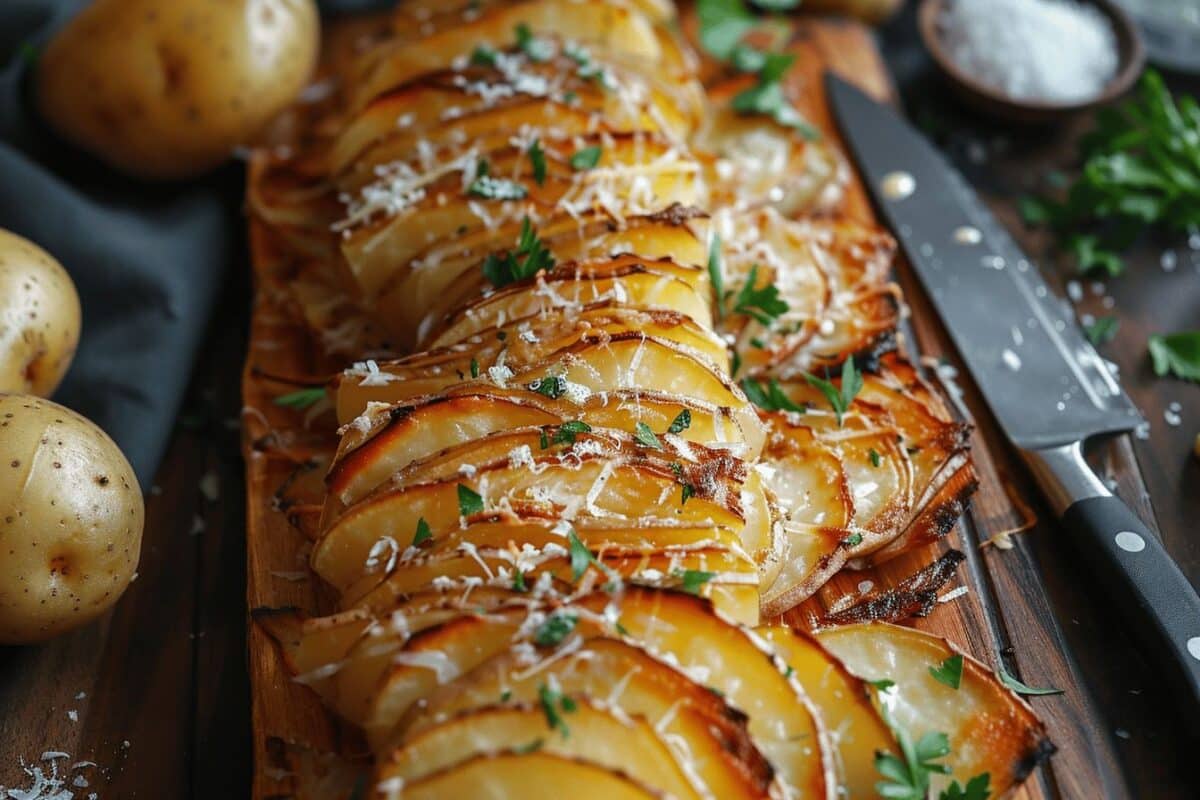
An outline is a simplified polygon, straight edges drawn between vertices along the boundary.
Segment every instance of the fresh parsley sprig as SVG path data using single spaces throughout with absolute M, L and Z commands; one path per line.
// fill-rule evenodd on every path
M 778 318 L 789 310 L 789 304 L 780 298 L 778 288 L 771 284 L 756 289 L 758 265 L 753 263 L 746 280 L 733 300 L 733 312 L 752 317 L 765 327 L 771 327 Z
M 769 379 L 766 384 L 751 378 L 745 378 L 740 381 L 740 385 L 747 397 L 753 403 L 760 408 L 767 411 L 787 411 L 797 413 L 805 413 L 806 407 L 797 404 L 786 395 L 776 379 Z
M 1084 161 L 1079 176 L 1060 199 L 1024 197 L 1020 210 L 1028 223 L 1046 225 L 1055 233 L 1061 246 L 1072 254 L 1080 271 L 1100 271 L 1116 277 L 1126 269 L 1121 254 L 1148 226 L 1181 231 L 1200 224 L 1200 102 L 1188 95 L 1173 96 L 1158 73 L 1147 69 L 1133 98 L 1097 113 L 1095 129 L 1080 142 Z
M 1151 335 L 1148 340 L 1148 347 L 1155 375 L 1163 376 L 1169 373 L 1179 378 L 1200 383 L 1200 330 L 1163 335 Z
M 326 395 L 325 387 L 314 387 L 299 390 L 275 397 L 272 402 L 276 405 L 301 410 L 308 409 L 323 399 Z

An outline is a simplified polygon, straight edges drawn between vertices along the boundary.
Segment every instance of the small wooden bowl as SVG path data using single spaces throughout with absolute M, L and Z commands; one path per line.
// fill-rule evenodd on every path
M 1088 0 L 1105 15 L 1112 26 L 1118 49 L 1118 69 L 1108 85 L 1099 95 L 1082 102 L 1061 104 L 1049 102 L 1015 99 L 967 74 L 953 61 L 939 33 L 938 23 L 948 0 L 923 0 L 919 10 L 919 30 L 925 46 L 957 94 L 969 105 L 992 116 L 1023 123 L 1045 123 L 1059 121 L 1078 113 L 1110 102 L 1129 90 L 1141 73 L 1145 62 L 1145 48 L 1139 29 L 1127 13 L 1110 0 Z

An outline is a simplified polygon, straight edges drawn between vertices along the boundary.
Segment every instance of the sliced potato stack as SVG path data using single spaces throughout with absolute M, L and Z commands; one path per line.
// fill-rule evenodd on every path
M 722 86 L 706 99 L 690 52 L 674 33 L 671 5 L 651 0 L 545 0 L 435 3 L 413 0 L 397 9 L 390 35 L 362 54 L 346 84 L 344 102 L 315 124 L 309 146 L 263 170 L 256 208 L 296 251 L 294 306 L 332 352 L 362 355 L 330 385 L 341 430 L 319 523 L 309 526 L 312 571 L 338 596 L 338 612 L 323 618 L 260 609 L 256 619 L 281 645 L 288 667 L 341 717 L 364 732 L 375 764 L 367 789 L 372 797 L 873 797 L 922 736 L 947 733 L 949 752 L 936 753 L 935 782 L 986 780 L 996 794 L 1020 780 L 1046 748 L 1042 729 L 1024 703 L 975 662 L 967 662 L 959 690 L 930 677 L 955 651 L 931 636 L 884 625 L 855 625 L 810 635 L 761 623 L 800 603 L 847 563 L 869 563 L 941 535 L 945 511 L 972 483 L 963 431 L 908 363 L 887 352 L 901 303 L 888 275 L 894 245 L 885 234 L 829 216 L 793 221 L 792 214 L 828 207 L 842 175 L 838 156 L 789 127 L 729 115 Z M 367 342 L 392 353 L 368 359 Z

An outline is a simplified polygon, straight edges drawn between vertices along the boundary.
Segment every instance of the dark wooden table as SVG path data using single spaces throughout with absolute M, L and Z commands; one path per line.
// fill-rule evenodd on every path
M 70 754 L 55 762 L 66 767 L 84 760 L 98 764 L 75 770 L 90 786 L 74 788 L 78 799 L 95 790 L 103 800 L 134 798 L 242 798 L 250 785 L 249 687 L 246 673 L 244 495 L 239 443 L 239 373 L 245 348 L 249 290 L 245 264 L 231 265 L 229 282 L 165 461 L 148 495 L 146 540 L 138 579 L 112 615 L 99 624 L 37 648 L 0 648 L 0 786 L 28 787 L 20 759 L 48 773 L 47 750 Z M 1102 352 L 1120 367 L 1122 382 L 1151 422 L 1148 440 L 1131 440 L 1149 495 L 1128 498 L 1161 529 L 1167 545 L 1194 583 L 1200 583 L 1200 540 L 1190 534 L 1200 516 L 1200 461 L 1191 454 L 1193 439 L 1200 430 L 1200 386 L 1152 376 L 1144 344 L 1149 333 L 1200 327 L 1200 256 L 1178 241 L 1146 241 L 1131 255 L 1128 275 L 1093 289 L 1092 280 L 1070 275 L 1049 256 L 1045 236 L 1022 228 L 1013 202 L 1051 171 L 1071 168 L 1074 138 L 1087 120 L 1060 131 L 1014 131 L 964 113 L 946 95 L 915 40 L 911 17 L 902 16 L 881 33 L 884 50 L 910 111 L 951 154 L 1001 217 L 1049 272 L 1081 281 L 1080 313 L 1116 314 L 1122 322 L 1119 334 Z M 1084 684 L 1106 716 L 1089 734 L 1096 744 L 1087 757 L 1110 758 L 1139 798 L 1196 798 L 1200 792 L 1180 714 L 1186 712 L 1162 692 L 1160 677 L 1147 667 L 1115 622 L 1106 590 L 1090 582 L 1064 544 L 1043 526 L 1034 534 L 1032 550 Z M 1049 516 L 1013 458 L 996 443 L 1002 476 L 1043 520 Z M 1160 267 L 1160 255 L 1171 246 L 1177 251 L 1177 269 L 1168 273 Z M 1162 413 L 1172 401 L 1181 404 L 1179 427 L 1168 426 Z M 984 434 L 996 441 L 985 417 L 980 418 Z M 1110 446 L 1096 453 L 1101 462 L 1114 452 Z

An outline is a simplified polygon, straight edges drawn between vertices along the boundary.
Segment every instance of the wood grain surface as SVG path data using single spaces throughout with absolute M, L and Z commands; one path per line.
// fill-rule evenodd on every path
M 305 690 L 285 679 L 273 647 L 246 621 L 248 608 L 263 605 L 319 605 L 307 582 L 293 580 L 302 540 L 270 506 L 270 498 L 295 465 L 253 447 L 242 469 L 237 422 L 244 418 L 248 443 L 268 427 L 252 412 L 243 415 L 238 363 L 278 372 L 322 370 L 299 349 L 263 343 L 300 336 L 259 292 L 247 338 L 249 284 L 243 273 L 230 282 L 192 386 L 189 404 L 148 501 L 146 541 L 138 579 L 112 615 L 96 625 L 40 647 L 0 649 L 0 787 L 28 787 L 21 761 L 46 769 L 41 753 L 58 750 L 99 765 L 78 770 L 90 786 L 75 789 L 77 798 L 227 798 L 272 797 L 289 788 L 272 736 L 294 732 L 314 747 L 339 746 L 341 733 Z M 979 546 L 992 533 L 1020 527 L 1028 513 L 1047 521 L 1050 516 L 965 379 L 965 411 L 976 422 L 975 457 L 982 485 L 967 519 L 947 540 L 969 556 L 957 576 L 970 592 L 916 624 L 949 636 L 987 663 L 1002 662 L 1028 684 L 1062 686 L 1065 695 L 1031 699 L 1060 751 L 1015 796 L 1192 798 L 1199 796 L 1177 710 L 1113 619 L 1112 598 L 1078 572 L 1072 553 L 1044 521 L 1014 537 L 1011 551 Z M 1105 353 L 1121 366 L 1123 383 L 1152 420 L 1149 440 L 1118 439 L 1094 453 L 1098 464 L 1148 522 L 1162 524 L 1166 543 L 1194 582 L 1200 575 L 1200 542 L 1188 537 L 1200 513 L 1200 465 L 1188 454 L 1200 417 L 1200 392 L 1193 386 L 1152 378 L 1144 359 L 1144 333 L 1200 324 L 1196 273 L 1185 259 L 1175 275 L 1158 269 L 1159 246 L 1151 242 L 1131 260 L 1135 277 L 1111 285 L 1112 310 L 1089 288 L 1081 310 L 1119 314 L 1124 328 Z M 1005 222 L 1024 238 L 1031 254 L 1045 253 L 1047 243 L 1021 230 L 1012 213 L 1012 194 L 1028 189 L 1030 175 L 1070 164 L 1070 133 L 1053 139 L 1036 135 L 970 173 Z M 818 93 L 820 71 L 826 63 L 884 98 L 894 91 L 868 33 L 853 24 L 808 24 L 801 46 L 813 53 L 796 78 Z M 924 355 L 955 357 L 904 265 L 899 266 L 918 348 Z M 266 410 L 281 426 L 288 418 L 268 400 L 286 389 L 262 380 L 248 380 L 245 405 Z M 1187 429 L 1163 424 L 1162 409 L 1179 401 Z M 833 131 L 818 99 L 809 111 L 823 130 Z M 256 239 L 260 266 L 271 259 L 269 243 Z M 927 553 L 902 558 L 899 568 L 930 559 Z M 857 194 L 854 213 L 869 213 L 863 196 Z M 845 590 L 865 576 L 839 580 Z M 886 586 L 887 573 L 869 576 Z M 1178 281 L 1190 274 L 1190 292 Z

